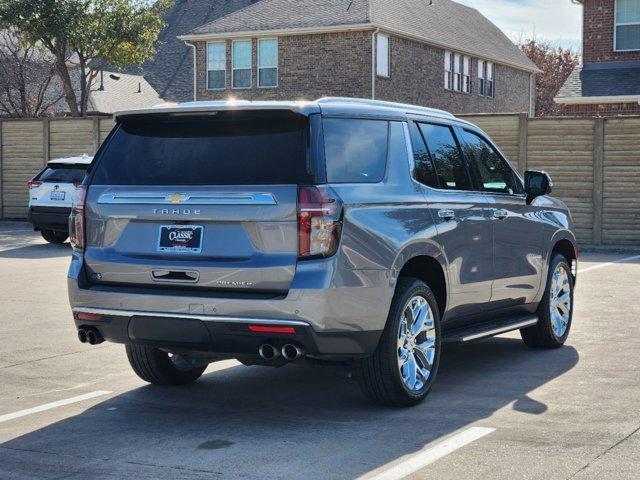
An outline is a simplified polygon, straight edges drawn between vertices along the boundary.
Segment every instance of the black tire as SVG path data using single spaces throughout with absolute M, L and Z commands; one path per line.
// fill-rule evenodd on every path
M 555 254 L 550 262 L 548 276 L 544 295 L 539 305 L 537 313 L 539 319 L 537 324 L 520 330 L 521 336 L 525 344 L 529 347 L 551 349 L 562 347 L 566 341 L 570 331 L 572 320 L 574 304 L 574 281 L 569 263 L 565 257 L 559 254 Z M 567 272 L 570 291 L 570 309 L 568 322 L 564 334 L 559 337 L 553 330 L 550 305 L 551 295 L 552 275 L 559 266 Z
M 371 356 L 356 361 L 357 378 L 362 391 L 378 404 L 399 407 L 406 407 L 418 404 L 427 396 L 436 377 L 440 358 L 441 343 L 439 310 L 435 296 L 429 287 L 423 282 L 417 279 L 408 277 L 399 279 L 387 320 L 385 328 L 376 350 Z M 398 364 L 398 348 L 397 344 L 400 326 L 404 312 L 404 308 L 414 296 L 421 296 L 427 300 L 434 320 L 435 334 L 435 354 L 428 379 L 418 391 L 413 391 L 407 388 L 403 382 Z
M 47 242 L 55 244 L 62 244 L 66 241 L 68 237 L 68 233 L 66 232 L 50 230 L 41 230 L 41 235 Z
M 197 365 L 190 368 L 178 368 L 169 357 L 169 354 L 158 349 L 150 346 L 131 344 L 126 344 L 126 350 L 129 362 L 136 374 L 142 379 L 150 383 L 158 385 L 183 385 L 192 383 L 198 379 L 203 373 L 207 365 Z

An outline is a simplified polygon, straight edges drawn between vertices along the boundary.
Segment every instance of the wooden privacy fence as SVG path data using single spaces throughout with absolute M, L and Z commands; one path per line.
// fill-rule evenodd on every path
M 78 119 L 61 118 L 52 119 L 0 120 L 0 218 L 25 218 L 28 202 L 27 182 L 51 159 L 86 154 L 93 155 L 113 126 L 113 119 L 106 117 Z
M 462 115 L 486 131 L 521 172 L 532 169 L 549 171 L 554 181 L 554 194 L 565 201 L 571 209 L 579 240 L 582 244 L 602 244 L 607 245 L 640 244 L 640 117 L 584 118 L 552 118 L 546 119 L 528 118 L 526 114 L 512 114 L 498 115 Z M 113 122 L 109 117 L 79 119 L 0 120 L 0 218 L 25 218 L 28 201 L 27 182 L 49 159 L 94 152 L 112 128 Z
M 640 117 L 580 118 L 528 118 L 526 114 L 506 115 L 476 115 L 463 117 L 486 131 L 496 142 L 519 170 L 545 170 L 550 173 L 554 182 L 554 195 L 565 201 L 571 210 L 579 241 L 584 244 L 607 245 L 640 244 Z

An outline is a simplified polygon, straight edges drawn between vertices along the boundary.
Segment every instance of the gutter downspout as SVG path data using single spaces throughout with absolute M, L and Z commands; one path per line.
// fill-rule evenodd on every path
M 535 73 L 531 73 L 530 76 L 530 100 L 529 117 L 531 118 L 535 117 L 535 94 L 536 88 L 535 89 L 536 81 Z
M 376 28 L 372 35 L 372 61 L 371 65 L 372 67 L 371 72 L 371 76 L 372 100 L 375 100 L 376 76 L 376 47 L 375 49 L 376 43 L 377 35 L 380 29 Z
M 197 63 L 196 60 L 197 50 L 195 44 L 191 43 L 187 41 L 184 41 L 185 45 L 192 47 L 193 51 L 193 101 L 197 101 L 197 74 L 196 67 Z

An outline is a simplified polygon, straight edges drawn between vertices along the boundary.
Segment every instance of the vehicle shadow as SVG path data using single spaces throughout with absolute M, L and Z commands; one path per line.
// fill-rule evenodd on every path
M 0 249 L 0 258 L 31 259 L 40 259 L 66 257 L 70 257 L 72 252 L 69 242 L 61 245 L 59 244 L 41 243 L 25 244 L 24 240 L 13 242 L 9 239 L 2 238 Z
M 567 372 L 578 363 L 578 352 L 570 346 L 550 351 L 529 350 L 516 338 L 495 338 L 464 346 L 447 346 L 437 381 L 427 400 L 417 407 L 406 409 L 385 408 L 370 404 L 343 369 L 291 365 L 280 369 L 240 366 L 210 373 L 194 384 L 184 387 L 145 386 L 120 394 L 74 417 L 63 420 L 4 443 L 0 449 L 0 472 L 9 477 L 28 462 L 31 468 L 45 479 L 68 474 L 70 478 L 92 478 L 105 474 L 140 478 L 147 474 L 154 478 L 218 478 L 353 479 L 417 451 L 427 444 L 489 417 L 506 406 L 531 415 L 541 415 L 548 407 L 529 398 L 528 393 Z M 46 452 L 50 455 L 30 455 L 26 452 Z

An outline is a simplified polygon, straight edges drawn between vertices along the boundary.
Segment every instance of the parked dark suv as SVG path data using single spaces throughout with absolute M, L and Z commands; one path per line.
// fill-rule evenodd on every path
M 280 366 L 304 357 L 319 362 L 353 362 L 362 388 L 378 404 L 413 405 L 424 398 L 436 377 L 443 342 L 464 342 L 518 329 L 531 347 L 557 348 L 566 341 L 571 324 L 578 251 L 567 206 L 548 195 L 552 183 L 545 172 L 526 171 L 524 181 L 483 131 L 445 112 L 408 105 L 356 99 L 327 98 L 312 102 L 235 102 L 189 103 L 118 114 L 116 127 L 96 155 L 84 183 L 86 196 L 73 207 L 69 223 L 74 254 L 68 276 L 69 294 L 80 341 L 95 344 L 106 340 L 125 344 L 131 366 L 142 379 L 155 384 L 184 384 L 197 380 L 211 361 L 236 357 L 241 363 Z

